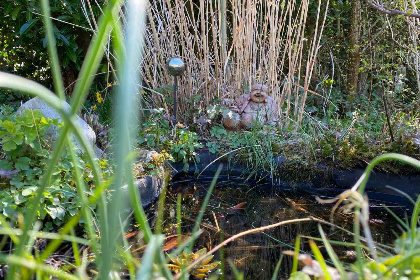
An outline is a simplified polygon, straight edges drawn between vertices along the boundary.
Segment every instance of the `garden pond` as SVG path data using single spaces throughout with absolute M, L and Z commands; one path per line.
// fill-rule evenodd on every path
M 312 193 L 305 183 L 300 186 L 287 187 L 283 184 L 276 183 L 268 177 L 254 176 L 248 179 L 245 171 L 230 173 L 222 172 L 218 178 L 216 185 L 212 193 L 200 227 L 203 231 L 195 245 L 197 250 L 204 248 L 211 249 L 224 240 L 244 231 L 266 226 L 283 221 L 311 217 L 333 222 L 335 226 L 323 225 L 323 229 L 329 240 L 353 243 L 353 217 L 351 213 L 345 214 L 338 212 L 332 213 L 333 204 L 322 204 L 317 201 L 316 195 L 323 192 Z M 285 251 L 294 249 L 295 242 L 298 235 L 303 236 L 301 246 L 301 253 L 310 252 L 308 237 L 320 238 L 317 222 L 306 222 L 289 224 L 255 234 L 245 235 L 228 244 L 221 255 L 220 251 L 215 254 L 215 260 L 231 260 L 238 270 L 244 273 L 245 279 L 271 279 L 277 263 Z M 180 172 L 175 175 L 168 188 L 166 196 L 163 230 L 168 237 L 163 247 L 169 252 L 176 247 L 176 222 L 177 197 L 180 193 L 182 197 L 181 211 L 182 215 L 182 234 L 187 235 L 191 232 L 209 187 L 213 178 L 212 171 L 203 173 L 197 178 L 197 174 Z M 384 208 L 379 198 L 370 203 L 371 216 L 369 221 L 374 241 L 386 246 L 391 246 L 396 237 L 401 231 L 394 219 Z M 335 251 L 342 261 L 349 264 L 355 261 L 356 253 L 351 247 L 343 246 L 334 246 Z M 292 268 L 293 259 L 289 256 L 285 256 L 282 261 L 278 277 L 287 278 Z M 322 198 L 330 198 L 343 191 L 342 189 L 327 188 Z M 148 209 L 152 226 L 157 212 L 158 204 L 157 202 Z M 390 205 L 390 209 L 402 215 L 407 209 L 405 205 Z M 224 262 L 225 279 L 233 279 L 228 262 Z M 316 242 L 326 258 L 322 242 Z

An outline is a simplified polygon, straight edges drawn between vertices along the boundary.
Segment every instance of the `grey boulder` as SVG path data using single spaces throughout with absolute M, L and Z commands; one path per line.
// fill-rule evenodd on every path
M 135 180 L 135 185 L 138 189 L 140 194 L 142 206 L 145 207 L 151 204 L 159 196 L 163 182 L 163 179 L 159 178 L 155 176 L 147 176 L 136 181 Z M 128 186 L 124 185 L 121 189 L 124 197 L 128 198 L 129 195 L 128 190 Z M 131 209 L 131 205 L 126 205 L 124 208 L 128 210 Z M 129 203 L 129 199 L 123 199 L 126 201 Z
M 22 104 L 20 108 L 18 109 L 17 114 L 21 114 L 25 110 L 36 110 L 40 111 L 42 115 L 46 118 L 54 119 L 58 119 L 60 123 L 63 122 L 60 113 L 59 113 L 39 98 L 35 97 Z M 77 118 L 78 124 L 81 129 L 82 133 L 87 139 L 92 146 L 94 150 L 95 154 L 98 158 L 102 157 L 103 152 L 95 145 L 96 139 L 96 135 L 92 128 L 81 118 L 78 115 Z M 53 136 L 54 141 L 58 136 L 58 126 L 53 126 L 48 133 Z M 75 137 L 73 136 L 76 145 L 79 151 L 83 151 L 82 150 L 81 144 L 77 141 Z M 66 102 L 64 102 L 64 106 L 66 110 L 70 111 L 70 105 Z

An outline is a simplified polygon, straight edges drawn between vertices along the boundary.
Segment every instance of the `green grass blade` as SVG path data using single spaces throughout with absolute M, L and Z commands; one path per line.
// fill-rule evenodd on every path
M 151 237 L 148 245 L 143 256 L 141 265 L 137 274 L 137 275 L 136 279 L 141 280 L 145 280 L 154 279 L 152 278 L 153 272 L 153 266 L 155 262 L 158 259 L 164 239 L 165 238 L 161 235 L 153 235 Z
M 415 246 L 416 246 L 416 244 L 415 240 L 417 236 L 416 231 L 418 225 L 418 221 L 420 210 L 420 195 L 417 200 L 412 214 L 411 221 L 411 233 L 412 245 Z
M 81 205 L 81 211 L 86 223 L 85 228 L 87 231 L 89 238 L 92 242 L 92 248 L 95 253 L 98 253 L 98 247 L 96 243 L 96 234 L 95 229 L 93 223 L 93 218 L 89 209 L 89 201 L 85 194 L 86 192 L 86 187 L 84 182 L 82 179 L 82 174 L 80 169 L 78 166 L 78 158 L 76 154 L 74 149 L 71 147 L 69 149 L 71 158 L 73 165 L 74 179 L 76 183 L 76 186 Z M 72 147 L 72 144 L 70 138 L 68 138 L 69 143 Z
M 73 251 L 73 255 L 75 260 L 75 265 L 77 266 L 81 266 L 82 262 L 81 261 L 80 254 L 78 246 L 74 240 L 72 241 L 71 242 Z M 74 229 L 71 229 L 71 235 L 74 239 L 76 237 L 75 234 Z
M 329 256 L 334 264 L 339 273 L 340 273 L 341 279 L 348 279 L 347 275 L 343 266 L 341 262 L 336 254 L 333 249 L 331 245 L 325 236 L 325 234 L 320 224 L 318 224 L 318 228 L 325 247 L 327 251 Z
M 293 259 L 292 271 L 292 275 L 296 273 L 298 268 L 298 257 L 300 252 L 301 236 L 299 236 L 301 235 L 297 236 L 295 243 Z
M 194 226 L 192 231 L 193 233 L 197 231 L 199 229 L 199 225 L 200 225 L 206 208 L 210 199 L 210 197 L 215 186 L 217 182 L 217 180 L 222 169 L 223 165 L 221 163 L 218 168 L 214 176 L 206 195 L 201 207 Z M 192 251 L 193 245 L 192 243 L 189 248 L 189 251 Z
M 51 18 L 50 8 L 48 0 L 42 0 L 41 3 L 43 14 L 44 28 L 45 26 L 47 40 L 47 44 L 51 65 L 52 75 L 55 89 L 57 94 L 61 100 L 65 100 L 64 89 L 61 74 L 59 62 L 54 35 L 53 30 L 53 26 Z
M 140 106 L 136 101 L 137 85 L 139 81 L 139 74 L 138 67 L 141 63 L 142 58 L 143 32 L 145 25 L 145 21 L 146 1 L 142 1 L 128 1 L 126 10 L 128 19 L 125 44 L 127 53 L 121 60 L 121 68 L 119 72 L 119 78 L 120 84 L 114 101 L 115 107 L 115 142 L 114 146 L 115 164 L 115 180 L 111 187 L 112 193 L 112 199 L 104 213 L 101 217 L 101 231 L 103 234 L 101 240 L 102 253 L 100 259 L 99 278 L 104 279 L 109 275 L 110 269 L 113 262 L 113 254 L 118 233 L 117 227 L 111 225 L 118 224 L 119 215 L 122 215 L 122 204 L 120 187 L 127 183 L 129 189 L 136 188 L 133 181 L 131 153 L 131 149 L 138 126 L 136 119 L 136 111 L 138 111 Z M 140 211 L 141 223 L 143 227 L 149 227 L 147 223 L 144 211 Z M 144 231 L 145 236 L 145 240 L 150 239 L 145 235 L 150 235 L 150 228 Z M 80 88 L 75 90 L 84 91 L 82 83 Z M 139 205 L 134 207 L 141 208 L 141 201 Z
M 241 273 L 236 267 L 233 262 L 229 259 L 228 258 L 228 262 L 232 270 L 236 280 L 242 280 L 244 279 L 244 275 L 242 271 Z
M 182 195 L 179 193 L 177 196 L 177 210 L 176 214 L 177 224 L 177 240 L 178 244 L 181 244 L 182 240 L 182 230 L 181 226 L 182 222 L 182 214 L 181 209 L 182 199 Z
M 282 255 L 277 263 L 276 267 L 272 276 L 271 280 L 276 280 L 278 275 L 278 273 L 280 269 L 281 264 L 283 259 L 283 255 Z
M 358 208 L 355 209 L 354 218 L 353 230 L 354 234 L 354 240 L 356 245 L 355 250 L 356 248 L 357 261 L 357 265 L 361 275 L 362 279 L 366 279 L 364 277 L 363 264 L 363 260 L 365 259 L 361 250 L 362 246 L 360 239 L 360 225 L 359 221 L 360 211 Z
M 329 274 L 325 260 L 321 253 L 319 249 L 313 240 L 309 240 L 309 244 L 314 255 L 316 260 L 318 261 L 320 265 L 324 275 L 324 279 L 327 280 L 331 280 L 331 276 Z

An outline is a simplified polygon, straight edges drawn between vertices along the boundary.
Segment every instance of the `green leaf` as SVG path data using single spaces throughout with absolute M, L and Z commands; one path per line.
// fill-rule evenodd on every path
M 21 6 L 17 6 L 12 12 L 11 15 L 13 20 L 16 20 L 17 16 L 20 11 L 22 7 Z
M 15 149 L 16 149 L 17 145 L 12 141 L 8 141 L 10 142 L 4 143 L 3 142 L 2 149 L 5 151 L 11 151 Z
M 51 222 L 47 222 L 46 224 L 45 222 L 44 229 L 45 231 L 49 231 L 53 230 L 53 226 Z
M 47 207 L 46 212 L 50 215 L 52 219 L 56 219 L 57 218 L 61 220 L 63 219 L 65 215 L 65 211 L 64 208 L 60 207 Z
M 13 205 L 9 205 L 11 206 L 7 206 L 3 208 L 3 215 L 6 217 L 12 218 L 16 212 L 15 209 L 16 211 L 17 206 Z
M 78 213 L 78 209 L 76 208 L 69 208 L 71 209 L 67 209 L 70 215 L 73 216 L 77 214 Z
M 65 36 L 60 33 L 59 37 L 60 37 L 63 42 L 68 46 L 69 45 L 69 41 L 68 40 Z
M 53 197 L 53 205 L 56 206 L 61 204 L 60 199 L 57 197 Z
M 29 146 L 33 149 L 38 152 L 41 152 L 42 150 L 42 148 L 39 142 L 37 141 L 33 142 L 29 142 Z
M 3 123 L 3 125 L 6 130 L 9 134 L 15 134 L 15 124 L 12 122 L 8 120 L 5 120 Z
M 18 145 L 21 145 L 23 143 L 24 135 L 25 134 L 18 134 L 13 138 L 13 142 Z
M 34 193 L 37 189 L 37 187 L 33 186 L 32 187 L 28 187 L 23 190 L 22 193 L 23 196 L 28 196 Z
M 19 205 L 23 203 L 28 200 L 28 197 L 23 196 L 21 193 L 16 193 L 18 194 L 15 194 L 14 198 L 16 206 L 17 205 Z
M 19 176 L 15 176 L 11 179 L 10 184 L 17 187 L 18 188 L 19 188 L 25 185 L 25 182 L 20 181 L 23 179 L 19 177 L 22 177 L 18 175 L 20 174 L 17 175 Z
M 68 51 L 66 52 L 68 56 L 71 60 L 71 61 L 76 62 L 77 60 L 77 56 L 75 52 L 73 51 Z
M 302 272 L 295 272 L 294 274 L 293 272 L 289 279 L 290 280 L 311 280 L 310 276 L 309 276 L 306 274 Z
M 46 124 L 44 125 L 48 124 L 48 120 L 44 117 L 41 117 L 40 123 L 42 124 Z
M 12 162 L 9 161 L 5 159 L 1 160 L 0 161 L 0 170 L 11 170 L 12 168 Z
M 21 157 L 19 158 L 18 158 L 15 164 L 15 168 L 17 169 L 24 170 L 28 170 L 30 169 L 30 165 L 31 159 L 27 157 Z
M 19 34 L 22 35 L 27 32 L 35 25 L 38 20 L 39 19 L 31 19 L 20 28 Z

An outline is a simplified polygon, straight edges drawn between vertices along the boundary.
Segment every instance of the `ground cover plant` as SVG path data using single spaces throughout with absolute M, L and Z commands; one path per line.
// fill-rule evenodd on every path
M 64 120 L 54 146 L 45 137 L 51 125 L 58 125 L 57 121 L 45 119 L 36 112 L 25 112 L 19 116 L 10 115 L 12 108 L 2 104 L 0 121 L 1 161 L 1 223 L 0 262 L 7 265 L 7 279 L 90 279 L 117 279 L 122 276 L 134 279 L 187 279 L 191 273 L 194 277 L 207 277 L 209 272 L 216 272 L 210 279 L 223 278 L 216 269 L 219 263 L 209 261 L 216 251 L 243 235 L 254 234 L 292 223 L 307 222 L 330 223 L 314 218 L 285 221 L 233 235 L 207 251 L 193 252 L 195 238 L 202 233 L 199 229 L 211 193 L 217 182 L 217 172 L 200 209 L 190 236 L 182 244 L 181 213 L 177 210 L 177 247 L 169 256 L 162 253 L 162 211 L 158 211 L 154 235 L 133 180 L 133 147 L 159 150 L 155 163 L 168 159 L 189 164 L 200 161 L 196 150 L 206 147 L 212 152 L 247 163 L 249 174 L 264 171 L 273 172 L 276 155 L 312 162 L 323 162 L 342 167 L 360 166 L 368 160 L 375 158 L 355 188 L 339 197 L 350 202 L 346 209 L 355 211 L 354 244 L 344 244 L 356 248 L 359 261 L 353 266 L 343 265 L 337 258 L 320 228 L 320 235 L 335 269 L 328 268 L 318 248 L 311 243 L 315 262 L 300 254 L 297 240 L 292 278 L 307 277 L 296 273 L 298 258 L 305 261 L 307 275 L 326 279 L 347 278 L 352 273 L 365 278 L 392 278 L 397 274 L 415 278 L 418 273 L 418 215 L 420 204 L 417 200 L 409 223 L 395 217 L 405 231 L 397 240 L 395 253 L 380 255 L 372 242 L 366 220 L 369 215 L 363 188 L 374 165 L 385 159 L 395 159 L 419 167 L 418 160 L 398 155 L 375 156 L 385 152 L 396 151 L 418 157 L 418 117 L 413 100 L 413 78 L 400 69 L 398 75 L 384 68 L 399 55 L 405 58 L 409 75 L 418 74 L 418 68 L 410 54 L 417 54 L 416 21 L 408 20 L 411 37 L 404 52 L 382 57 L 383 64 L 375 70 L 370 61 L 370 96 L 357 97 L 354 76 L 323 76 L 331 69 L 315 62 L 331 50 L 343 51 L 341 46 L 320 49 L 325 28 L 334 23 L 347 29 L 356 28 L 353 22 L 349 27 L 340 13 L 327 18 L 330 1 L 284 1 L 279 6 L 266 1 L 247 1 L 241 5 L 231 1 L 184 1 L 130 1 L 126 4 L 115 0 L 102 7 L 83 6 L 95 29 L 91 44 L 82 48 L 75 46 L 77 37 L 72 28 L 58 28 L 52 24 L 51 13 L 56 14 L 62 4 L 49 6 L 48 0 L 42 0 L 42 10 L 32 5 L 26 11 L 21 1 L 10 2 L 0 7 L 4 12 L 13 12 L 2 20 L 9 23 L 2 28 L 1 38 L 9 43 L 1 52 L 3 59 L 14 65 L 12 73 L 25 69 L 27 77 L 37 77 L 38 81 L 53 81 L 54 93 L 48 88 L 31 80 L 0 71 L 1 96 L 14 101 L 19 98 L 16 92 L 37 96 L 59 112 Z M 220 115 L 211 117 L 212 103 L 220 107 L 225 97 L 234 97 L 246 91 L 254 78 L 269 83 L 281 111 L 281 126 L 275 129 L 260 127 L 238 132 L 228 132 L 220 124 Z M 98 112 L 113 125 L 111 164 L 95 158 L 93 150 L 76 125 L 75 116 L 83 108 Z M 46 34 L 43 41 L 48 50 L 49 62 L 44 66 L 27 69 L 17 58 L 22 49 L 13 49 L 15 27 L 10 28 L 10 20 L 22 22 L 18 36 L 40 37 L 41 21 L 30 17 L 41 13 Z M 170 124 L 173 87 L 171 78 L 165 70 L 166 55 L 158 49 L 167 45 L 171 55 L 181 55 L 190 63 L 185 79 L 181 79 L 181 108 L 186 112 L 178 124 Z M 129 200 L 143 241 L 147 246 L 141 258 L 134 257 L 124 237 L 129 219 L 123 209 Z M 67 264 L 58 268 L 51 265 L 51 257 L 64 244 L 71 246 Z M 364 73 L 357 63 L 357 42 L 351 38 L 348 67 Z M 77 79 L 63 82 L 62 77 L 69 65 L 79 68 Z M 345 78 L 349 84 L 348 96 L 333 86 Z M 31 251 L 40 237 L 48 240 L 44 250 Z M 356 4 L 331 0 L 334 5 L 353 10 Z M 31 60 L 38 56 L 45 62 L 46 50 L 31 52 Z M 81 143 L 84 156 L 76 151 L 71 134 Z M 121 196 L 120 187 L 128 184 L 129 198 Z M 65 93 L 70 98 L 71 110 L 64 110 Z M 63 7 L 76 10 L 78 1 L 70 1 Z M 95 74 L 106 69 L 105 79 L 94 80 Z M 243 275 L 231 264 L 236 279 L 243 279 Z M 54 20 L 69 20 L 64 15 L 54 16 Z M 158 202 L 163 208 L 165 191 Z M 407 23 L 397 18 L 397 26 Z M 112 106 L 116 116 L 112 116 L 108 109 Z M 260 37 L 251 30 L 263 31 Z M 136 75 L 141 68 L 142 80 Z M 115 99 L 110 102 L 111 88 Z M 83 53 L 87 56 L 79 66 Z M 386 22 L 377 15 L 379 23 Z M 96 21 L 95 13 L 102 15 Z
M 49 156 L 52 148 L 53 126 L 57 129 L 58 121 L 44 118 L 39 111 L 32 111 L 26 110 L 20 115 L 7 116 L 2 118 L 0 131 L 3 156 L 0 169 L 11 175 L 1 177 L 3 187 L 0 193 L 2 203 L 1 208 L 4 218 L 13 223 L 17 223 L 18 215 L 24 215 L 33 210 L 31 204 L 36 195 L 40 182 L 40 178 L 49 163 Z M 39 228 L 46 231 L 61 227 L 71 216 L 76 214 L 81 206 L 79 202 L 80 198 L 75 188 L 75 183 L 72 173 L 73 163 L 70 157 L 70 153 L 66 152 L 59 161 L 47 187 L 43 192 L 43 197 L 40 202 L 39 219 L 42 223 Z M 83 172 L 83 179 L 89 187 L 83 195 L 88 196 L 93 195 L 94 189 L 91 184 L 92 171 L 81 158 L 76 163 Z M 106 162 L 102 161 L 102 167 L 106 166 Z

